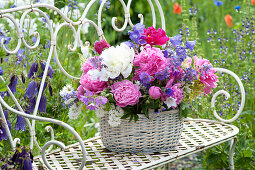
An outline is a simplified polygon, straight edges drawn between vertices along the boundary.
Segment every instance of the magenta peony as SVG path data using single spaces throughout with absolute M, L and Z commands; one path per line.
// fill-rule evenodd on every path
M 157 99 L 160 98 L 161 94 L 161 88 L 156 86 L 152 86 L 152 88 L 151 86 L 149 90 L 149 94 L 153 99 Z
M 147 44 L 154 45 L 162 45 L 166 44 L 167 41 L 169 41 L 169 37 L 167 37 L 165 31 L 159 27 L 157 31 L 153 26 L 149 27 L 148 29 L 144 29 L 145 41 L 146 39 Z
M 103 39 L 100 41 L 96 42 L 94 47 L 96 52 L 99 54 L 103 53 L 102 52 L 105 48 L 109 48 L 111 46 L 105 41 L 107 40 Z
M 113 89 L 111 91 L 113 94 L 116 101 L 116 105 L 120 106 L 121 107 L 125 107 L 128 105 L 129 105 L 133 106 L 139 102 L 139 98 L 141 97 L 141 93 L 139 90 L 139 86 L 135 84 L 128 80 L 124 80 L 120 82 L 116 82 L 109 88 Z
M 165 58 L 164 55 L 160 49 L 158 48 L 151 47 L 150 45 L 146 45 L 144 50 L 140 53 L 136 55 L 135 54 L 135 58 L 133 61 L 134 66 L 137 67 L 138 67 L 135 71 L 135 75 L 133 79 L 135 80 L 139 80 L 139 76 L 144 72 L 148 73 L 149 75 L 154 77 L 152 80 L 156 80 L 155 79 L 155 73 L 162 71 L 167 67 L 168 63 L 168 59 Z
M 80 83 L 84 90 L 89 91 L 93 93 L 99 93 L 104 90 L 108 87 L 108 83 L 104 81 L 94 80 L 91 79 L 91 75 L 87 74 L 83 74 L 80 80 Z

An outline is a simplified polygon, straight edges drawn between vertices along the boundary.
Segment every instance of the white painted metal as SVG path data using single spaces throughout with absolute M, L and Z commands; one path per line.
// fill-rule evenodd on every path
M 7 127 L 5 116 L 4 117 L 2 106 L 6 107 L 10 111 L 16 114 L 24 117 L 28 126 L 31 138 L 30 147 L 32 149 L 34 144 L 38 149 L 42 151 L 42 160 L 49 169 L 53 169 L 46 159 L 46 155 L 52 148 L 54 143 L 62 148 L 66 146 L 61 142 L 54 140 L 54 133 L 52 127 L 46 127 L 46 131 L 51 132 L 51 140 L 45 144 L 43 148 L 40 147 L 36 139 L 35 132 L 35 120 L 50 122 L 64 127 L 70 131 L 77 139 L 81 148 L 82 158 L 81 164 L 79 168 L 81 170 L 84 166 L 86 161 L 85 148 L 84 144 L 81 138 L 73 128 L 67 124 L 58 120 L 37 116 L 38 109 L 44 85 L 52 55 L 54 55 L 57 63 L 60 69 L 68 78 L 75 79 L 80 79 L 69 74 L 62 66 L 59 60 L 56 45 L 57 47 L 57 39 L 59 30 L 65 26 L 69 27 L 73 32 L 74 40 L 73 45 L 68 45 L 68 49 L 71 51 L 75 51 L 79 46 L 84 47 L 80 40 L 81 30 L 82 26 L 86 23 L 89 23 L 96 29 L 99 39 L 105 39 L 103 32 L 101 23 L 102 19 L 102 13 L 103 7 L 107 0 L 103 0 L 99 8 L 97 25 L 94 21 L 90 20 L 86 17 L 90 9 L 97 0 L 90 0 L 90 1 L 85 8 L 81 17 L 75 22 L 73 21 L 57 8 L 51 5 L 38 3 L 20 7 L 0 10 L 0 19 L 4 18 L 8 19 L 13 23 L 18 35 L 18 39 L 17 44 L 14 50 L 7 49 L 4 44 L 4 39 L 1 43 L 2 48 L 8 53 L 12 54 L 16 54 L 20 48 L 22 42 L 30 50 L 36 49 L 40 43 L 40 34 L 37 32 L 33 33 L 37 38 L 36 44 L 32 46 L 27 43 L 22 32 L 26 16 L 33 12 L 37 12 L 45 18 L 49 29 L 51 38 L 50 49 L 46 64 L 45 71 L 43 75 L 42 80 L 33 115 L 26 114 L 21 107 L 18 101 L 8 87 L 8 91 L 18 110 L 12 108 L 0 97 L 0 114 L 4 121 L 4 126 Z M 237 119 L 241 112 L 244 106 L 245 96 L 243 85 L 239 78 L 232 72 L 225 69 L 217 68 L 214 70 L 229 74 L 234 77 L 240 86 L 241 94 L 241 105 L 236 115 L 232 119 L 228 120 L 222 119 L 214 109 L 214 112 L 215 117 L 222 122 L 230 123 Z M 122 28 L 118 28 L 115 24 L 117 17 L 112 17 L 112 26 L 115 31 L 124 31 L 128 24 L 132 27 L 134 26 L 130 17 L 130 7 L 133 0 L 128 0 L 127 5 L 123 0 L 119 0 L 123 8 L 125 15 L 125 20 Z M 64 23 L 57 26 L 54 30 L 45 12 L 44 12 L 38 8 L 44 8 L 51 9 L 59 14 L 64 19 Z M 151 9 L 152 15 L 153 26 L 156 27 L 156 16 L 154 6 L 156 4 L 161 20 L 161 28 L 165 30 L 165 20 L 163 11 L 158 0 L 154 0 L 154 4 L 151 0 L 147 0 L 148 3 Z M 14 141 L 8 128 L 6 128 L 8 137 L 10 141 L 13 151 L 19 141 L 17 137 Z M 211 103 L 213 108 L 215 107 L 216 97 L 221 94 L 225 94 L 227 98 L 230 96 L 228 92 L 221 90 L 214 95 Z M 230 157 L 231 169 L 233 169 L 233 153 L 236 140 L 234 140 L 230 148 Z M 21 12 L 24 11 L 18 23 L 10 14 L 17 11 Z M 177 154 L 178 158 L 193 153 L 200 150 L 198 149 L 194 150 L 190 150 L 190 152 L 185 154 Z M 213 146 L 226 141 L 229 140 L 224 138 L 213 144 Z M 143 15 L 139 13 L 140 22 L 143 23 Z M 229 136 L 238 133 L 238 129 L 233 131 Z M 215 123 L 215 121 L 203 120 L 203 122 Z M 199 123 L 202 120 L 194 120 L 193 122 Z M 225 124 L 217 122 L 217 126 L 221 124 L 225 126 Z M 155 161 L 151 166 L 158 165 Z M 5 80 L 0 76 L 0 82 Z M 74 26 L 78 26 L 77 31 Z M 32 123 L 28 120 L 32 118 Z M 208 145 L 203 148 L 210 147 Z

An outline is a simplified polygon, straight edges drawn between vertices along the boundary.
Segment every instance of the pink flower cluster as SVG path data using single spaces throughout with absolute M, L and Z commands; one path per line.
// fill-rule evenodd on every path
M 133 61 L 134 66 L 137 67 L 138 67 L 135 71 L 135 75 L 133 79 L 135 80 L 139 80 L 139 76 L 144 72 L 148 73 L 150 76 L 154 76 L 154 79 L 151 80 L 154 80 L 155 78 L 155 73 L 162 71 L 166 68 L 168 64 L 168 60 L 164 57 L 164 55 L 159 48 L 155 48 L 150 46 L 151 45 L 147 45 L 144 50 L 140 53 L 136 55 L 135 54 L 135 58 Z
M 116 105 L 117 105 L 121 107 L 125 107 L 129 105 L 133 106 L 139 102 L 139 98 L 141 97 L 141 93 L 139 90 L 139 86 L 135 84 L 128 80 L 124 80 L 120 82 L 116 82 L 109 88 L 111 88 L 111 92 L 112 92 L 116 101 Z

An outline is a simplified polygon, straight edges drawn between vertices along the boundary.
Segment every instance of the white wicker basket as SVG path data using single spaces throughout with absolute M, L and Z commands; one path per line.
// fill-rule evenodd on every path
M 101 133 L 102 141 L 104 145 L 108 150 L 121 153 L 146 153 L 163 152 L 175 149 L 175 147 L 178 143 L 183 129 L 183 120 L 179 118 L 179 110 L 174 110 L 162 112 L 158 114 L 154 113 L 149 113 L 150 119 L 146 118 L 143 113 L 139 115 L 139 120 L 136 122 L 132 121 L 130 123 L 128 119 L 123 119 L 121 123 L 118 127 L 111 127 L 108 122 L 108 114 L 101 118 L 100 123 L 100 129 Z

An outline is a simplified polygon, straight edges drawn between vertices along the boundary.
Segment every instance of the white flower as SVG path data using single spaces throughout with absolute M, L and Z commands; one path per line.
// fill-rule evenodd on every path
M 69 84 L 67 84 L 67 85 L 63 87 L 63 88 L 60 92 L 60 96 L 63 97 L 70 93 L 71 92 L 75 91 L 74 90 L 74 88 Z
M 110 126 L 115 127 L 119 126 L 121 123 L 121 118 L 124 114 L 124 111 L 121 107 L 117 106 L 115 110 L 115 107 L 113 106 L 111 110 L 109 112 L 109 117 L 108 124 L 109 122 Z
M 81 113 L 81 111 L 82 105 L 77 105 L 77 103 L 74 103 L 69 109 L 68 115 L 70 119 L 77 119 L 78 117 Z
M 99 77 L 101 73 L 100 74 L 99 70 L 95 69 L 94 70 L 90 70 L 86 73 L 89 74 L 91 77 L 90 76 L 91 80 L 97 80 Z
M 102 52 L 101 56 L 103 60 L 102 59 L 102 64 L 105 65 L 106 65 L 106 67 L 104 71 L 104 75 L 108 75 L 109 76 L 104 76 L 113 79 L 117 77 L 121 74 L 126 78 L 129 76 L 132 70 L 132 63 L 135 54 L 133 49 L 130 49 L 126 44 L 122 43 L 120 46 L 114 47 L 110 47 Z
M 81 51 L 82 53 L 85 58 L 89 58 L 92 57 L 91 53 L 89 51 L 89 46 L 81 46 Z
M 68 105 L 72 103 L 76 98 L 71 98 L 67 100 L 63 103 L 66 105 Z
M 101 118 L 105 116 L 106 113 L 107 115 L 107 111 L 104 110 L 104 105 L 103 107 L 99 107 L 99 109 L 96 109 L 95 112 L 97 116 L 97 117 Z
M 177 107 L 176 100 L 178 100 L 171 97 L 170 97 L 166 99 L 167 100 L 163 102 L 169 107 L 167 108 L 169 108 L 173 106 L 173 107 Z

